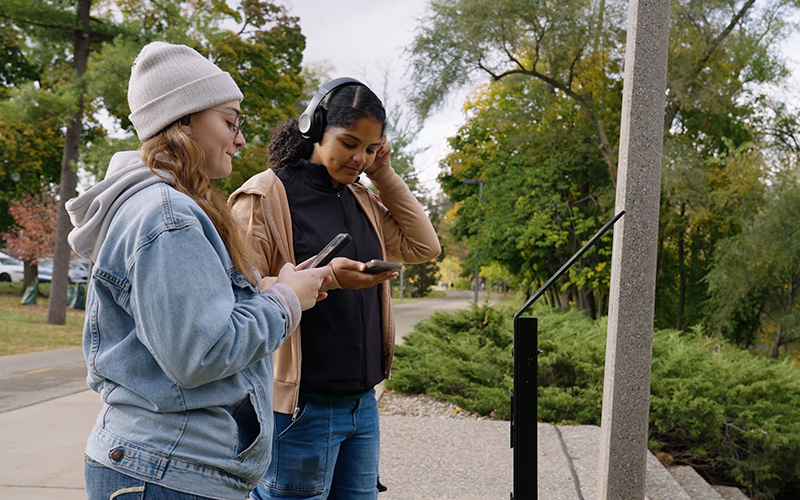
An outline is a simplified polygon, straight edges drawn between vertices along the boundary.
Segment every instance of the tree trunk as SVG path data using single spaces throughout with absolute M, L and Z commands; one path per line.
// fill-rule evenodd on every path
M 33 283 L 38 281 L 38 265 L 34 265 L 27 261 L 24 261 L 24 275 L 23 279 L 22 288 L 20 292 L 20 296 L 24 296 L 25 290 Z
M 48 310 L 47 323 L 62 325 L 66 323 L 66 297 L 69 280 L 68 275 L 70 252 L 67 237 L 73 227 L 65 208 L 65 203 L 76 195 L 77 175 L 73 168 L 77 167 L 81 140 L 85 85 L 82 79 L 87 67 L 90 44 L 89 16 L 90 14 L 91 0 L 77 0 L 77 27 L 74 37 L 74 59 L 73 64 L 75 83 L 80 88 L 78 108 L 67 130 L 62 159 L 59 208 L 57 220 L 57 233 L 53 261 L 53 273 Z
M 778 358 L 779 354 L 780 347 L 783 341 L 782 326 L 779 322 L 777 326 L 777 331 L 773 338 L 773 340 L 769 350 L 768 356 L 774 359 Z
M 570 296 L 569 289 L 562 291 L 559 301 L 560 307 L 560 308 L 565 309 L 569 309 L 570 305 Z
M 606 293 L 604 292 L 598 291 L 597 298 L 597 319 L 604 315 L 607 315 L 608 312 L 606 304 Z
M 685 301 L 686 281 L 685 250 L 685 232 L 683 229 L 683 221 L 685 214 L 685 202 L 681 204 L 681 224 L 678 233 L 678 261 L 679 283 L 679 290 L 678 307 L 676 325 L 676 330 L 682 331 Z
M 775 359 L 779 357 L 779 351 L 781 343 L 781 332 L 775 334 L 773 341 L 770 347 L 768 357 Z
M 586 315 L 592 319 L 597 319 L 597 307 L 594 296 L 593 292 L 580 289 L 578 293 L 580 298 L 579 301 L 581 305 L 580 307 Z

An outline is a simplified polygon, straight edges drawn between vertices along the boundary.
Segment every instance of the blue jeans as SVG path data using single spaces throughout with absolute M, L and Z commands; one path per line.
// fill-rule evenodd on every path
M 265 478 L 251 494 L 254 500 L 283 499 L 328 500 L 375 500 L 377 496 L 380 439 L 377 404 L 374 390 L 359 400 L 344 403 L 326 404 L 310 402 L 301 403 L 297 418 L 293 421 L 291 415 L 276 412 L 272 459 Z
M 93 460 L 87 456 L 85 460 L 85 479 L 87 496 L 88 500 L 147 500 L 210 500 L 203 497 L 172 490 L 125 475 L 107 467 Z

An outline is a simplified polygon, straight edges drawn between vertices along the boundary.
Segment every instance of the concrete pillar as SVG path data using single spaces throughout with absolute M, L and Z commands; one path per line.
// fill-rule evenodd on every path
M 657 245 L 669 24 L 669 0 L 630 0 L 623 94 L 619 163 L 616 197 L 616 212 L 623 210 L 627 213 L 614 228 L 607 345 L 601 430 L 599 474 L 599 500 L 644 500 L 647 443 Z

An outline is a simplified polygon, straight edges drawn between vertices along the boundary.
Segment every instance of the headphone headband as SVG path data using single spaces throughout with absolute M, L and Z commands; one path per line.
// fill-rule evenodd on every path
M 336 89 L 340 87 L 352 85 L 359 85 L 364 86 L 363 83 L 353 78 L 345 77 L 341 77 L 330 81 L 321 86 L 312 98 L 305 110 L 298 119 L 298 129 L 305 138 L 310 140 L 315 143 L 321 139 L 325 129 L 325 118 L 324 114 L 325 110 L 319 107 L 319 106 L 326 96 Z

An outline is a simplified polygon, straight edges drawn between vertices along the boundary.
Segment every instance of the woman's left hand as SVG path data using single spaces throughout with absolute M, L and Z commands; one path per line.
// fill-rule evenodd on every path
M 391 160 L 391 146 L 386 140 L 385 134 L 382 138 L 382 142 L 377 151 L 373 163 L 363 172 L 367 175 L 370 175 L 385 167 L 390 166 Z

